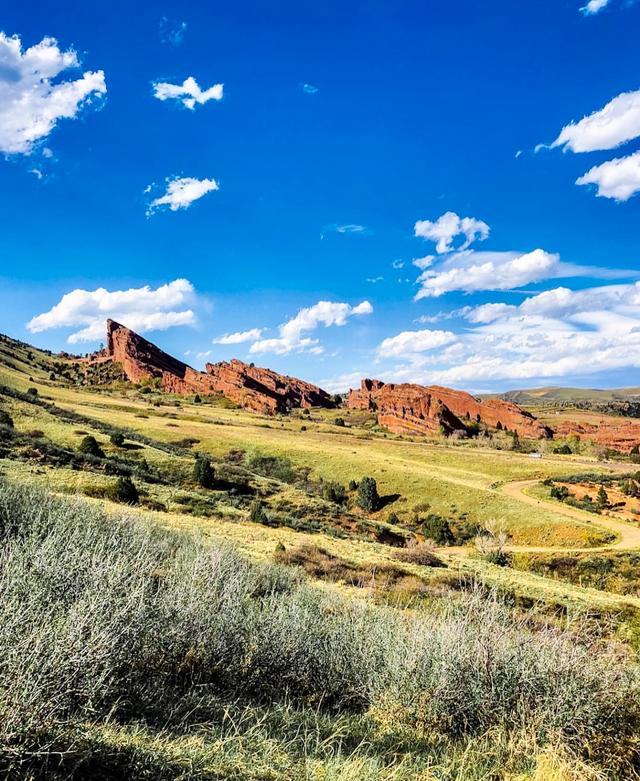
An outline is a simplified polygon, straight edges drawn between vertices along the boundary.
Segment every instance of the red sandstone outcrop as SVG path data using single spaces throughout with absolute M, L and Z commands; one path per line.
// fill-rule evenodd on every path
M 108 320 L 106 354 L 109 359 L 120 364 L 128 380 L 137 383 L 146 380 L 158 379 L 163 390 L 178 394 L 222 394 L 241 407 L 264 414 L 273 414 L 287 411 L 293 408 L 318 406 L 331 408 L 336 406 L 332 396 L 317 386 L 236 360 L 214 364 L 207 364 L 205 373 L 197 371 L 166 353 L 141 336 L 113 320 Z
M 234 359 L 228 362 L 222 362 L 214 364 L 206 364 L 207 375 L 214 380 L 217 390 L 231 400 L 243 407 L 258 412 L 270 414 L 277 412 L 286 412 L 293 408 L 325 407 L 330 408 L 337 406 L 332 397 L 325 391 L 317 386 L 295 378 L 279 374 L 269 369 L 261 368 Z
M 362 379 L 360 390 L 351 390 L 347 400 L 347 407 L 377 411 L 378 422 L 395 432 L 430 433 L 441 430 L 448 434 L 465 428 L 463 421 L 476 421 L 492 428 L 514 430 L 520 435 L 532 438 L 548 438 L 552 436 L 552 430 L 529 413 L 512 403 L 494 399 L 482 403 L 468 393 L 439 386 L 424 386 L 409 384 L 386 384 L 378 380 Z
M 563 421 L 554 426 L 555 436 L 564 437 L 576 436 L 582 440 L 588 440 L 604 448 L 608 448 L 624 453 L 629 453 L 632 449 L 640 444 L 640 421 L 628 418 L 622 418 L 618 421 L 601 419 L 597 424 L 585 422 L 569 421 Z

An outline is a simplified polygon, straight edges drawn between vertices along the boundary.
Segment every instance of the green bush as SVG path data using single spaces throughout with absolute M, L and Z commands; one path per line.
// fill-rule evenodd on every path
M 455 541 L 455 537 L 453 533 L 450 525 L 447 519 L 441 516 L 434 514 L 430 514 L 422 523 L 421 530 L 425 537 L 434 541 L 437 545 L 444 546 L 453 545 Z
M 327 501 L 340 505 L 344 504 L 347 500 L 347 493 L 343 485 L 333 482 L 325 482 L 322 486 L 322 497 Z
M 255 499 L 252 503 L 250 507 L 249 520 L 255 523 L 259 523 L 263 524 L 267 523 L 268 517 L 265 511 L 262 503 L 259 499 Z
M 120 432 L 113 432 L 110 436 L 110 440 L 111 444 L 117 447 L 122 448 L 125 442 L 125 436 Z
M 130 477 L 123 476 L 118 478 L 114 485 L 108 489 L 108 497 L 113 501 L 125 504 L 138 504 L 139 500 L 139 492 Z
M 196 458 L 193 471 L 193 478 L 202 488 L 210 489 L 214 487 L 215 481 L 215 473 L 210 461 L 206 456 L 199 454 Z
M 345 422 L 344 418 L 340 417 L 338 417 L 334 420 L 334 424 L 339 427 L 345 427 Z
M 14 424 L 13 420 L 9 414 L 5 410 L 0 410 L 0 426 L 3 426 L 7 428 L 14 428 Z
M 571 494 L 567 487 L 562 485 L 557 486 L 553 485 L 550 490 L 550 496 L 560 501 L 564 501 L 571 496 Z
M 375 479 L 371 477 L 364 477 L 359 482 L 357 490 L 357 502 L 359 507 L 367 512 L 374 512 L 378 509 L 380 502 L 380 498 L 377 489 L 377 484 Z
M 93 435 L 86 435 L 81 441 L 78 447 L 78 451 L 81 453 L 94 456 L 97 458 L 104 458 L 105 456 L 104 452 Z

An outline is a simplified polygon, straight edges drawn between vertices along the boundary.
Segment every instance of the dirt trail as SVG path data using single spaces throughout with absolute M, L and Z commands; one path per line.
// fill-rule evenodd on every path
M 640 527 L 600 515 L 595 515 L 591 518 L 587 513 L 557 501 L 550 502 L 528 495 L 524 492 L 526 488 L 536 485 L 539 481 L 535 480 L 521 480 L 507 483 L 500 487 L 500 491 L 514 499 L 538 508 L 542 507 L 554 513 L 568 517 L 583 524 L 607 529 L 618 536 L 618 541 L 609 545 L 590 548 L 574 549 L 585 551 L 610 550 L 627 550 L 640 548 Z M 536 547 L 514 546 L 508 549 L 515 551 L 542 552 L 569 552 L 570 549 L 563 547 Z

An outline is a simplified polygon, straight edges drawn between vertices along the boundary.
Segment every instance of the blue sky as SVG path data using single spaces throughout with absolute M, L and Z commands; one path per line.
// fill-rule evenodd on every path
M 342 390 L 366 375 L 399 381 L 436 382 L 477 391 L 551 384 L 608 386 L 640 384 L 640 52 L 637 45 L 640 6 L 624 0 L 595 0 L 582 9 L 580 0 L 420 2 L 330 2 L 140 3 L 18 3 L 0 13 L 0 168 L 3 202 L 0 242 L 0 331 L 45 347 L 85 352 L 98 347 L 102 319 L 114 315 L 194 365 L 236 356 Z

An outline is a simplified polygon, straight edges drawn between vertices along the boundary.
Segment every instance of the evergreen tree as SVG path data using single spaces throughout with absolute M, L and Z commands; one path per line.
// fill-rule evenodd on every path
M 377 484 L 374 478 L 370 477 L 363 477 L 358 486 L 357 497 L 357 503 L 362 509 L 368 512 L 373 512 L 379 508 L 380 498 L 377 489 Z

